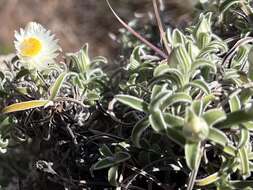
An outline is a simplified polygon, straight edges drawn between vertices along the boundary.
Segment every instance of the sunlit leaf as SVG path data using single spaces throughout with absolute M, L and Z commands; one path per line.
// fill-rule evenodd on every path
M 57 96 L 60 91 L 61 88 L 64 82 L 68 76 L 73 75 L 75 74 L 72 72 L 64 72 L 62 73 L 61 73 L 55 81 L 50 88 L 50 95 L 49 99 L 52 100 L 54 100 Z
M 206 177 L 205 178 L 196 180 L 196 182 L 195 182 L 197 186 L 206 186 L 215 182 L 219 180 L 220 179 L 219 174 L 218 172 L 215 173 Z
M 225 119 L 226 119 L 226 115 L 225 112 L 220 109 L 212 109 L 210 110 L 209 110 L 203 114 L 203 117 L 208 124 L 210 126 L 214 125 L 219 122 Z
M 152 113 L 149 117 L 149 121 L 151 125 L 151 126 L 155 131 L 160 132 L 166 130 L 167 126 L 167 125 L 163 117 L 163 115 L 161 111 L 160 110 L 156 110 L 156 111 Z
M 191 142 L 187 142 L 185 145 L 185 156 L 186 162 L 188 167 L 192 170 L 196 169 L 198 166 L 198 164 L 200 161 L 202 153 L 201 152 L 200 142 L 196 143 Z
M 124 104 L 129 106 L 134 109 L 144 112 L 148 112 L 148 104 L 143 100 L 139 98 L 133 96 L 127 95 L 118 95 L 114 97 L 116 98 L 115 99 Z
M 48 100 L 31 100 L 33 101 L 22 102 L 13 104 L 6 107 L 2 110 L 2 113 L 10 113 L 20 111 L 22 111 L 35 108 L 42 107 L 50 103 L 50 101 Z
M 239 150 L 240 163 L 241 169 L 241 173 L 245 179 L 246 178 L 250 176 L 249 162 L 248 155 L 246 148 L 247 147 L 241 147 Z

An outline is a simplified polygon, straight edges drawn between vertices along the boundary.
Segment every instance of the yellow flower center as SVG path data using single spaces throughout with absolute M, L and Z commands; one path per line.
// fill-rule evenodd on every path
M 31 57 L 38 55 L 42 48 L 42 46 L 41 41 L 34 37 L 32 37 L 25 39 L 21 44 L 21 49 L 20 47 L 21 53 L 22 56 Z

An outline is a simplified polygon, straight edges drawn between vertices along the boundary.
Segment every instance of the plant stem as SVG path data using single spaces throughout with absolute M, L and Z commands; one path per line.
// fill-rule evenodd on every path
M 143 37 L 133 29 L 120 18 L 116 13 L 112 7 L 109 2 L 109 0 L 106 0 L 107 3 L 110 9 L 119 22 L 131 33 L 137 38 L 149 47 L 158 54 L 165 59 L 169 58 L 168 57 L 163 51 L 154 45 Z
M 163 42 L 165 48 L 169 56 L 171 52 L 171 48 L 169 46 L 168 39 L 167 41 L 165 30 L 164 32 L 163 24 L 161 20 L 161 19 L 158 8 L 157 4 L 157 0 L 153 0 L 153 4 L 155 15 L 157 22 L 160 33 L 161 38 Z

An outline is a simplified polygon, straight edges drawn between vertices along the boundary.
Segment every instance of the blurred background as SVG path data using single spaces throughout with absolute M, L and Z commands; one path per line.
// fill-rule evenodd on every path
M 119 45 L 116 41 L 112 40 L 113 36 L 118 35 L 118 31 L 121 26 L 112 14 L 106 4 L 105 0 L 0 0 L 0 16 L 1 20 L 0 35 L 0 54 L 6 54 L 14 51 L 13 41 L 14 39 L 14 31 L 25 26 L 28 21 L 35 21 L 40 23 L 53 32 L 60 40 L 60 44 L 65 52 L 75 52 L 86 42 L 90 44 L 91 54 L 94 55 L 102 55 L 108 57 L 112 57 L 116 55 L 118 50 Z M 126 21 L 131 21 L 135 16 L 140 17 L 143 21 L 155 23 L 154 18 L 152 22 L 153 9 L 152 8 L 152 0 L 111 0 L 110 2 L 119 15 Z M 192 9 L 194 2 L 193 0 L 158 0 L 160 3 L 160 8 L 167 11 L 163 18 L 163 19 L 173 27 L 190 21 Z

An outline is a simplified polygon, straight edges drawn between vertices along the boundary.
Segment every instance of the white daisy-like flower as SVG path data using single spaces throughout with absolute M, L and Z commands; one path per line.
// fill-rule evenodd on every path
M 56 40 L 54 35 L 48 30 L 46 30 L 43 26 L 39 24 L 34 22 L 29 22 L 24 30 L 22 27 L 19 32 L 15 30 L 15 42 L 14 42 L 17 53 L 17 55 L 19 58 L 21 62 L 27 69 L 40 71 L 45 69 L 51 64 L 55 63 L 55 59 L 58 55 L 58 52 L 61 50 L 58 44 L 58 40 Z

